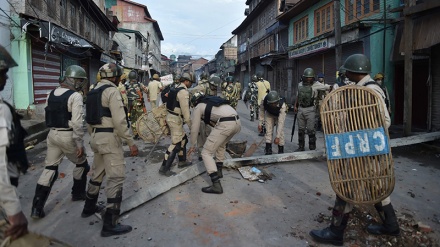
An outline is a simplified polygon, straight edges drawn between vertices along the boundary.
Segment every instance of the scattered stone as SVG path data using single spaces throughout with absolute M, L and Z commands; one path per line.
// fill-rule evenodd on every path
M 423 222 L 418 222 L 416 226 L 418 230 L 420 230 L 422 232 L 428 233 L 432 231 L 432 228 L 431 227 L 427 225 L 422 223 Z
M 321 196 L 321 193 L 319 192 L 316 193 L 317 196 Z
M 94 222 L 92 220 L 90 223 L 89 221 L 89 225 L 94 225 Z
M 146 240 L 151 241 L 153 239 L 150 237 Z
M 413 199 L 415 196 L 416 195 L 412 192 L 408 192 L 408 193 Z

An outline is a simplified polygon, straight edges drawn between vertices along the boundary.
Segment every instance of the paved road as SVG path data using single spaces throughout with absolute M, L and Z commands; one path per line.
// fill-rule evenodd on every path
M 38 221 L 29 218 L 31 230 L 54 237 L 72 245 L 84 247 L 93 246 L 276 246 L 321 246 L 314 243 L 307 234 L 312 228 L 324 228 L 328 222 L 319 223 L 315 220 L 320 213 L 330 215 L 328 208 L 333 205 L 334 193 L 329 185 L 327 169 L 325 160 L 311 160 L 267 165 L 260 167 L 273 174 L 273 179 L 262 183 L 245 181 L 236 170 L 227 170 L 222 181 L 224 195 L 203 194 L 199 189 L 210 184 L 209 177 L 205 173 L 179 186 L 122 216 L 122 222 L 133 225 L 134 231 L 123 236 L 104 238 L 100 237 L 101 221 L 94 216 L 84 219 L 79 216 L 84 202 L 71 202 L 70 197 L 73 165 L 64 159 L 59 170 L 66 177 L 57 179 L 46 206 L 47 217 Z M 410 216 L 431 226 L 434 232 L 428 236 L 440 240 L 440 188 L 440 152 L 413 146 L 393 150 L 396 168 L 396 188 L 392 195 L 392 200 L 399 216 Z M 155 184 L 163 178 L 157 172 L 168 142 L 169 138 L 160 142 L 147 162 L 143 162 L 153 146 L 137 140 L 141 151 L 141 157 L 127 157 L 127 181 L 124 186 L 124 198 Z M 25 213 L 29 215 L 36 182 L 42 170 L 46 145 L 42 142 L 29 152 L 29 158 L 33 166 L 29 173 L 21 177 L 19 189 Z M 261 140 L 256 134 L 257 122 L 249 122 L 249 114 L 241 101 L 238 108 L 243 126 L 242 131 L 232 140 L 248 140 L 248 145 Z M 284 151 L 289 152 L 297 148 L 296 141 L 290 142 L 290 130 L 294 115 L 289 113 L 285 128 L 287 143 Z M 323 147 L 322 133 L 318 133 L 318 149 Z M 264 151 L 264 144 L 257 150 L 256 155 L 262 155 Z M 94 159 L 88 146 L 89 163 Z M 346 242 L 347 247 L 356 240 Z M 369 238 L 370 244 L 376 238 Z M 369 246 L 365 242 L 359 246 Z M 172 169 L 178 171 L 177 166 Z

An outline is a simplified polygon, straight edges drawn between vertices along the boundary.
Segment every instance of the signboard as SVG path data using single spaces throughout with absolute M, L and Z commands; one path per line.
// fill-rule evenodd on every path
M 306 45 L 295 49 L 290 51 L 289 52 L 289 59 L 298 57 L 306 55 L 312 53 L 322 50 L 328 49 L 329 48 L 329 44 L 327 39 L 323 39 Z
M 371 129 L 349 132 L 339 134 L 335 134 L 325 135 L 326 146 L 327 150 L 328 159 L 332 160 L 335 159 L 339 159 L 378 155 L 383 154 L 389 154 L 389 147 L 388 138 L 385 132 L 383 126 L 375 129 Z
M 93 46 L 88 42 L 84 39 L 71 32 L 56 25 L 50 22 L 41 22 L 40 25 L 42 26 L 41 31 L 43 37 L 47 37 L 51 42 L 78 47 L 89 48 L 93 48 Z
M 166 86 L 173 83 L 173 75 L 171 74 L 168 75 L 160 77 L 161 81 L 161 83 L 164 85 L 162 86 Z

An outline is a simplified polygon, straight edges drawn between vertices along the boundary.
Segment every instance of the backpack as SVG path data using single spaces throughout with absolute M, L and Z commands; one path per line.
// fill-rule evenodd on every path
M 230 101 L 222 98 L 218 96 L 207 96 L 203 97 L 200 103 L 204 103 L 207 105 L 205 109 L 204 115 L 204 119 L 203 119 L 206 124 L 209 124 L 212 110 L 212 107 L 216 107 L 227 104 L 229 105 L 230 103 Z
M 112 117 L 110 109 L 108 107 L 104 107 L 103 108 L 101 99 L 102 97 L 102 92 L 106 89 L 113 86 L 109 85 L 104 85 L 100 87 L 92 89 L 92 90 L 87 93 L 86 104 L 86 122 L 91 125 L 95 125 L 103 123 L 101 119 L 103 116 L 108 117 Z
M 162 90 L 160 94 L 161 94 L 161 99 L 163 103 L 167 103 L 168 97 L 168 93 L 170 92 L 172 84 L 168 84 L 170 85 L 165 86 Z
M 389 97 L 385 89 L 376 82 L 374 81 L 370 81 L 363 85 L 366 86 L 371 85 L 375 85 L 379 86 L 382 90 L 384 95 L 385 95 L 385 99 L 384 99 L 386 106 L 389 112 L 390 106 L 390 102 L 388 97 Z

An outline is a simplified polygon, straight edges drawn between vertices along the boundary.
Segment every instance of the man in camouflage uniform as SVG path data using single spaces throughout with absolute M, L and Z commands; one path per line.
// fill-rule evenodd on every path
M 258 106 L 259 106 L 258 101 L 258 89 L 257 84 L 256 84 L 258 80 L 256 75 L 253 75 L 252 78 L 251 82 L 248 85 L 247 99 L 250 103 L 249 107 L 250 111 L 250 115 L 251 119 L 250 121 L 254 121 L 255 115 L 255 113 L 257 118 L 259 117 L 259 113 Z
M 258 128 L 261 133 L 262 129 L 262 125 L 265 121 L 266 125 L 266 131 L 265 138 L 266 142 L 265 155 L 272 155 L 272 148 L 273 132 L 276 124 L 276 136 L 274 140 L 274 144 L 278 145 L 278 154 L 284 153 L 284 126 L 287 110 L 287 104 L 285 103 L 285 99 L 279 96 L 278 92 L 274 91 L 270 91 L 265 97 L 259 109 L 259 123 Z
M 144 103 L 143 92 L 148 92 L 148 90 L 145 86 L 140 84 L 137 79 L 137 72 L 133 70 L 128 74 L 129 84 L 127 91 L 127 95 L 129 104 L 129 109 L 132 131 L 135 139 L 138 139 L 138 133 L 136 128 L 136 124 L 137 120 L 140 116 L 146 112 L 145 104 Z
M 79 92 L 86 83 L 86 73 L 84 69 L 77 65 L 71 65 L 66 70 L 64 78 L 59 87 L 51 91 L 47 98 L 46 115 L 46 126 L 50 128 L 47 138 L 47 153 L 45 161 L 45 167 L 37 183 L 34 197 L 32 207 L 31 217 L 35 219 L 43 218 L 45 215 L 43 208 L 49 196 L 52 187 L 58 177 L 58 167 L 65 156 L 77 166 L 73 170 L 73 174 L 72 201 L 85 200 L 87 177 L 90 167 L 86 158 L 83 140 L 84 133 L 83 128 L 83 98 Z
M 257 97 L 258 109 L 260 106 L 265 96 L 269 93 L 271 89 L 270 84 L 268 81 L 263 78 L 263 73 L 261 72 L 257 72 L 257 81 L 256 83 L 258 91 L 258 99 Z M 266 132 L 265 123 L 263 123 L 262 128 L 262 129 L 260 132 L 259 136 L 264 136 Z
M 117 223 L 120 213 L 120 208 L 122 200 L 122 190 L 125 177 L 125 170 L 124 151 L 122 147 L 122 140 L 128 144 L 131 156 L 138 156 L 138 150 L 128 130 L 123 105 L 121 94 L 117 88 L 122 72 L 122 68 L 114 63 L 110 63 L 104 65 L 99 69 L 102 79 L 95 89 L 88 94 L 86 107 L 88 127 L 88 131 L 91 137 L 90 144 L 91 148 L 94 153 L 93 168 L 93 172 L 92 177 L 89 182 L 84 208 L 81 215 L 83 218 L 88 217 L 100 210 L 96 204 L 98 199 L 100 188 L 105 176 L 107 176 L 105 191 L 107 199 L 107 204 L 105 213 L 103 217 L 103 227 L 100 235 L 104 237 L 123 234 L 131 231 L 133 227 L 126 225 L 122 225 Z
M 234 83 L 233 82 L 233 77 L 231 76 L 229 76 L 225 78 L 227 83 L 226 87 L 223 92 L 223 98 L 224 98 L 230 101 L 230 105 L 235 109 L 237 108 L 239 97 L 240 97 L 238 89 Z
M 306 130 L 309 137 L 309 150 L 316 150 L 316 129 L 315 131 L 316 98 L 318 95 L 318 90 L 331 90 L 331 85 L 325 85 L 315 80 L 315 71 L 311 68 L 306 68 L 303 73 L 302 80 L 298 85 L 298 95 L 294 107 L 294 112 L 298 114 L 298 149 L 295 151 L 304 151 L 305 141 L 305 136 Z
M 188 88 L 190 88 L 193 82 L 192 75 L 188 73 L 184 73 L 180 79 L 180 83 L 168 93 L 167 108 L 168 113 L 166 119 L 166 121 L 170 129 L 171 135 L 171 144 L 168 148 L 165 154 L 164 159 L 158 173 L 169 177 L 177 174 L 171 171 L 171 166 L 177 154 L 179 161 L 178 168 L 183 168 L 192 165 L 192 162 L 187 161 L 187 152 L 186 147 L 188 142 L 188 138 L 183 128 L 184 123 L 191 129 L 190 109 L 189 102 L 189 95 Z
M 16 188 L 18 185 L 18 179 L 21 172 L 26 172 L 28 164 L 23 142 L 25 131 L 21 125 L 20 121 L 20 117 L 12 106 L 2 99 L 0 94 L 0 185 L 0 208 L 5 213 L 0 215 L 5 216 L 10 225 L 5 232 L 0 234 L 6 237 L 10 236 L 12 241 L 24 235 L 28 232 L 28 222 L 22 210 Z M 17 64 L 3 46 L 0 45 L 0 91 L 3 91 L 8 79 L 7 71 L 11 68 L 17 66 Z
M 151 105 L 151 109 L 152 109 L 156 108 L 158 103 L 157 98 L 158 100 L 158 95 L 163 88 L 163 86 L 161 82 L 160 83 L 160 78 L 158 74 L 154 74 L 153 76 L 153 80 L 149 82 L 148 87 L 148 93 L 149 101 Z
M 199 92 L 199 93 L 203 93 L 203 95 L 210 96 L 217 96 L 217 86 L 221 81 L 220 77 L 214 76 L 213 76 L 205 83 L 197 85 L 197 86 L 191 89 L 190 94 L 191 96 L 194 95 Z M 211 126 L 207 125 L 202 121 L 200 125 L 200 129 L 199 134 L 197 140 L 197 144 L 199 157 L 199 161 L 203 160 L 202 159 L 201 153 L 205 142 L 211 131 Z

